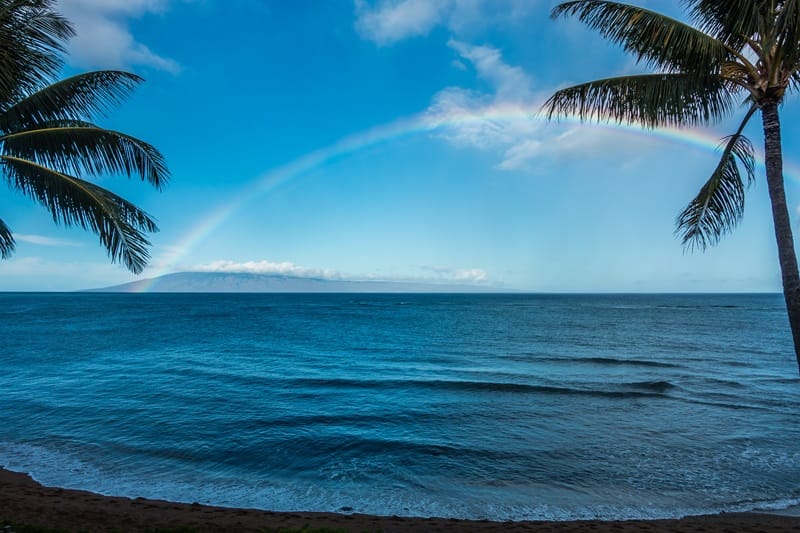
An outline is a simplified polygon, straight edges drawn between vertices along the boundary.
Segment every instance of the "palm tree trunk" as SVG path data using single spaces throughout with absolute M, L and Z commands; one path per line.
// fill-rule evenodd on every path
M 765 160 L 767 184 L 772 208 L 774 228 L 778 249 L 785 301 L 799 370 L 800 370 L 800 278 L 791 227 L 791 222 L 786 201 L 783 178 L 780 122 L 777 102 L 771 102 L 763 105 L 761 109 L 765 141 Z

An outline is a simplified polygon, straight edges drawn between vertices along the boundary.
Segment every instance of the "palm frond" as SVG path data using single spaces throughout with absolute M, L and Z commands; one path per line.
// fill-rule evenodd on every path
M 576 115 L 582 120 L 611 121 L 642 125 L 646 127 L 698 125 L 717 121 L 729 113 L 734 107 L 733 87 L 720 76 L 710 76 L 704 79 L 688 74 L 646 74 L 602 79 L 559 90 L 545 102 L 542 108 L 549 120 L 561 116 Z
M 119 105 L 143 79 L 135 74 L 121 71 L 96 71 L 76 75 L 49 85 L 18 101 L 0 114 L 0 130 L 6 132 L 27 128 L 40 123 L 56 120 L 90 120 L 104 115 Z
M 757 35 L 768 37 L 765 33 L 770 31 L 771 5 L 775 2 L 766 2 L 762 0 L 683 0 L 689 9 L 689 16 L 698 28 L 732 47 L 738 50 L 744 47 L 750 37 Z
M 690 249 L 704 249 L 709 245 L 714 245 L 727 233 L 737 225 L 743 214 L 745 197 L 745 185 L 739 165 L 744 168 L 748 185 L 753 184 L 755 173 L 755 153 L 752 143 L 742 134 L 744 127 L 757 109 L 754 105 L 748 112 L 736 133 L 723 139 L 724 148 L 719 164 L 697 195 L 679 215 L 676 222 L 676 234 L 680 236 L 684 247 Z
M 138 176 L 160 190 L 168 180 L 169 172 L 162 154 L 152 145 L 131 136 L 115 131 L 103 129 L 86 122 L 74 121 L 56 121 L 43 124 L 41 128 L 33 129 L 10 134 L 0 137 L 6 155 L 37 162 L 58 172 L 67 174 L 86 175 L 123 174 L 129 177 Z
M 0 258 L 5 259 L 9 258 L 12 254 L 15 248 L 15 241 L 12 232 L 2 219 L 0 219 Z
M 753 73 L 753 71 L 749 65 L 743 65 L 742 63 L 734 61 L 726 61 L 721 64 L 720 75 L 725 79 L 735 81 L 742 85 L 749 85 L 749 78 Z
M 66 41 L 74 35 L 74 30 L 68 21 L 54 11 L 55 4 L 54 0 L 5 0 L 0 8 L 0 88 L 0 105 L 17 100 L 19 96 L 39 87 L 43 81 L 53 79 L 58 73 L 63 63 Z
M 551 14 L 553 18 L 564 16 L 574 16 L 612 42 L 623 46 L 625 50 L 635 55 L 638 61 L 642 61 L 648 65 L 672 71 L 685 71 L 689 69 L 705 73 L 714 72 L 729 55 L 724 43 L 689 25 L 659 13 L 639 7 L 617 2 L 600 0 L 573 0 L 561 4 L 554 8 Z
M 791 75 L 790 80 L 789 89 L 796 91 L 800 90 L 800 62 L 799 62 L 794 73 Z
M 779 15 L 775 23 L 778 43 L 778 49 L 780 53 L 779 61 L 785 65 L 796 65 L 800 59 L 800 0 L 784 0 L 780 8 Z
M 154 221 L 143 211 L 131 203 L 103 188 L 84 180 L 49 169 L 34 162 L 10 156 L 1 155 L 0 160 L 4 169 L 4 174 L 11 187 L 30 197 L 47 208 L 56 223 L 71 226 L 75 225 L 92 231 L 97 234 L 113 262 L 121 262 L 134 273 L 141 273 L 149 258 L 149 242 L 143 232 L 154 232 L 158 230 Z

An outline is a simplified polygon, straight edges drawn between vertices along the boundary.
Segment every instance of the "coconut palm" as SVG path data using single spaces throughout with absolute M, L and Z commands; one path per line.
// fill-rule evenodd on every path
M 574 16 L 612 42 L 620 45 L 655 73 L 601 79 L 559 90 L 543 105 L 549 119 L 569 114 L 585 120 L 608 120 L 641 125 L 645 127 L 707 125 L 721 120 L 743 106 L 744 116 L 735 132 L 722 140 L 721 160 L 697 195 L 678 216 L 676 231 L 686 248 L 706 249 L 734 228 L 743 215 L 746 186 L 755 180 L 755 158 L 753 145 L 742 133 L 755 113 L 760 112 L 764 134 L 766 178 L 771 204 L 785 299 L 797 360 L 800 368 L 800 279 L 784 189 L 779 108 L 787 94 L 800 88 L 800 0 L 684 0 L 688 15 L 688 23 L 636 6 L 605 0 L 576 0 L 559 4 L 552 12 L 552 17 Z
M 168 170 L 163 157 L 153 146 L 126 134 L 101 128 L 93 122 L 120 103 L 143 79 L 133 74 L 117 71 L 102 71 L 85 73 L 54 82 L 62 66 L 66 40 L 75 34 L 69 22 L 55 12 L 53 0 L 0 0 L 0 174 L 10 187 L 43 205 L 50 213 L 57 224 L 76 225 L 96 233 L 112 261 L 121 263 L 135 273 L 141 272 L 149 257 L 149 243 L 144 232 L 158 231 L 153 219 L 134 205 L 90 180 L 102 174 L 136 176 L 160 189 L 168 179 Z M 0 218 L 0 257 L 7 258 L 13 253 L 15 242 L 10 228 Z

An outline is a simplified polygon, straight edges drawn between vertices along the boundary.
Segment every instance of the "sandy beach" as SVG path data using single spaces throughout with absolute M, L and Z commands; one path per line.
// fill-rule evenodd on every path
M 141 531 L 157 529 L 180 529 L 194 531 L 276 531 L 299 529 L 305 527 L 359 532 L 466 531 L 568 531 L 619 532 L 636 531 L 665 532 L 765 532 L 800 531 L 800 517 L 750 513 L 741 513 L 687 517 L 680 520 L 624 521 L 528 522 L 499 522 L 428 518 L 388 517 L 370 515 L 298 512 L 280 513 L 250 509 L 237 509 L 136 498 L 104 496 L 90 492 L 42 486 L 26 474 L 0 469 L 0 521 L 70 531 Z M 5 531 L 14 531 L 13 526 Z

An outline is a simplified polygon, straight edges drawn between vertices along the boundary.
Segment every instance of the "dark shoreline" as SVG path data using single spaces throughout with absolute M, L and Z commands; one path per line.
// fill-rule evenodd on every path
M 800 532 L 800 517 L 752 513 L 736 513 L 687 517 L 680 519 L 659 520 L 546 522 L 542 521 L 518 522 L 499 522 L 434 518 L 385 517 L 372 515 L 298 512 L 273 512 L 250 509 L 237 509 L 136 498 L 105 496 L 85 491 L 42 486 L 27 475 L 0 468 L 0 521 L 68 531 L 141 531 L 159 529 L 181 529 L 185 531 L 218 531 L 265 532 L 304 528 L 329 528 L 333 530 L 378 532 L 459 531 L 544 531 L 564 532 L 571 531 L 622 532 L 640 531 L 661 532 Z

